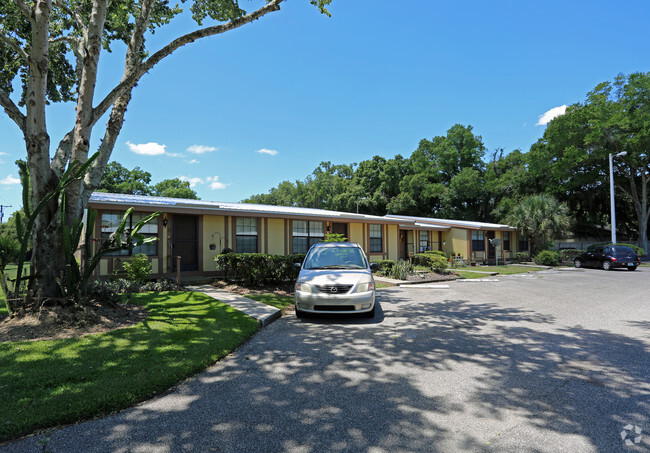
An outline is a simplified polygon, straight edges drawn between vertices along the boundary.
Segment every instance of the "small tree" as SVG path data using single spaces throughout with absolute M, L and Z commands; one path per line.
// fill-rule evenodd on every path
M 529 255 L 533 256 L 539 251 L 544 249 L 550 241 L 564 237 L 569 232 L 572 222 L 567 206 L 552 197 L 544 195 L 533 195 L 522 200 L 511 212 L 507 219 L 507 223 L 517 228 L 519 233 L 528 237 L 529 241 Z
M 327 233 L 325 236 L 324 242 L 346 242 L 347 238 L 342 234 L 336 233 Z
M 152 269 L 151 263 L 145 254 L 140 253 L 135 255 L 129 260 L 122 265 L 127 278 L 130 280 L 137 282 L 144 282 L 150 277 Z

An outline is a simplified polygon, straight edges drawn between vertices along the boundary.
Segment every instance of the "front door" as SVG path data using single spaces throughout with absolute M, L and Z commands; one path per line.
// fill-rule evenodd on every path
M 496 254 L 496 250 L 495 248 L 490 241 L 490 240 L 495 238 L 495 232 L 493 231 L 489 231 L 485 234 L 488 240 L 487 248 L 488 246 L 488 261 L 495 260 Z
M 333 222 L 332 225 L 332 234 L 341 234 L 347 239 L 345 240 L 349 240 L 348 231 L 347 229 L 348 225 L 347 223 L 339 223 Z
M 181 259 L 180 271 L 193 271 L 198 270 L 198 217 L 190 215 L 174 215 L 173 220 L 173 247 L 172 251 L 173 255 L 173 267 L 176 268 L 176 257 L 180 255 Z
M 408 234 L 406 230 L 400 230 L 399 235 L 400 240 L 399 255 L 399 259 L 404 260 L 408 259 Z

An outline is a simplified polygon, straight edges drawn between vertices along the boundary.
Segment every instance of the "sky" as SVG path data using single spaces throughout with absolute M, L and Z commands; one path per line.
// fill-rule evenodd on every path
M 130 169 L 137 167 L 152 173 L 152 183 L 177 177 L 188 181 L 202 200 L 237 202 L 255 194 L 265 193 L 283 181 L 304 180 L 323 160 L 342 165 L 356 163 L 378 155 L 388 159 L 398 154 L 408 158 L 421 140 L 441 136 L 455 124 L 470 125 L 486 144 L 486 159 L 497 149 L 526 151 L 544 134 L 545 124 L 571 104 L 582 102 L 597 84 L 614 79 L 618 73 L 650 72 L 650 1 L 554 0 L 543 2 L 517 1 L 357 0 L 333 0 L 328 18 L 305 0 L 287 0 L 280 9 L 238 29 L 184 46 L 154 68 L 137 85 L 111 159 Z M 4 217 L 21 207 L 20 187 L 15 160 L 27 156 L 20 132 L 4 112 L 0 110 L 0 204 L 5 205 Z M 97 100 L 104 96 L 122 77 L 124 47 L 115 44 L 112 54 L 104 53 L 100 58 Z M 53 147 L 73 125 L 74 104 L 55 104 L 48 108 L 48 125 Z M 146 40 L 153 51 L 192 28 L 192 19 L 185 14 Z M 93 132 L 91 151 L 96 148 L 106 122 L 103 118 Z M 264 3 L 257 0 L 240 0 L 240 6 L 250 12 Z

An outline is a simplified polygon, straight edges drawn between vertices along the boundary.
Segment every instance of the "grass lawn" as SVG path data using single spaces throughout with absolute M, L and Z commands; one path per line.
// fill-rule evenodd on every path
M 492 277 L 488 274 L 476 272 L 474 271 L 491 272 L 496 272 L 500 275 L 507 275 L 539 271 L 543 270 L 546 268 L 538 267 L 507 266 L 481 266 L 452 269 L 453 272 L 457 272 L 461 277 L 469 279 Z
M 6 296 L 2 290 L 0 285 L 0 315 L 7 314 L 8 312 L 6 306 Z M 17 265 L 8 265 L 5 269 L 5 273 L 8 279 L 15 279 L 17 271 Z M 29 271 L 30 267 L 29 263 L 26 263 L 23 268 L 24 275 L 29 275 Z
M 245 297 L 270 305 L 277 308 L 281 310 L 290 306 L 294 304 L 294 298 L 290 296 L 283 296 L 272 294 L 249 294 L 245 296 Z
M 0 342 L 0 441 L 13 439 L 40 429 L 66 424 L 123 409 L 165 391 L 182 379 L 195 374 L 226 355 L 257 331 L 258 322 L 231 307 L 202 294 L 186 292 L 138 293 L 131 296 L 131 302 L 146 306 L 150 312 L 147 320 L 135 326 L 106 333 L 77 338 L 45 341 Z

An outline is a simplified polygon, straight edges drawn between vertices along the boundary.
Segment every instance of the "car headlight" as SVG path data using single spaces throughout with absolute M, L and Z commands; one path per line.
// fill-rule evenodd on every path
M 356 292 L 358 293 L 363 292 L 367 292 L 372 291 L 376 288 L 374 288 L 374 283 L 372 282 L 367 282 L 363 283 L 360 283 L 357 288 Z
M 304 292 L 308 292 L 309 293 L 313 292 L 312 287 L 310 284 L 302 282 L 297 282 L 295 286 L 296 291 Z

